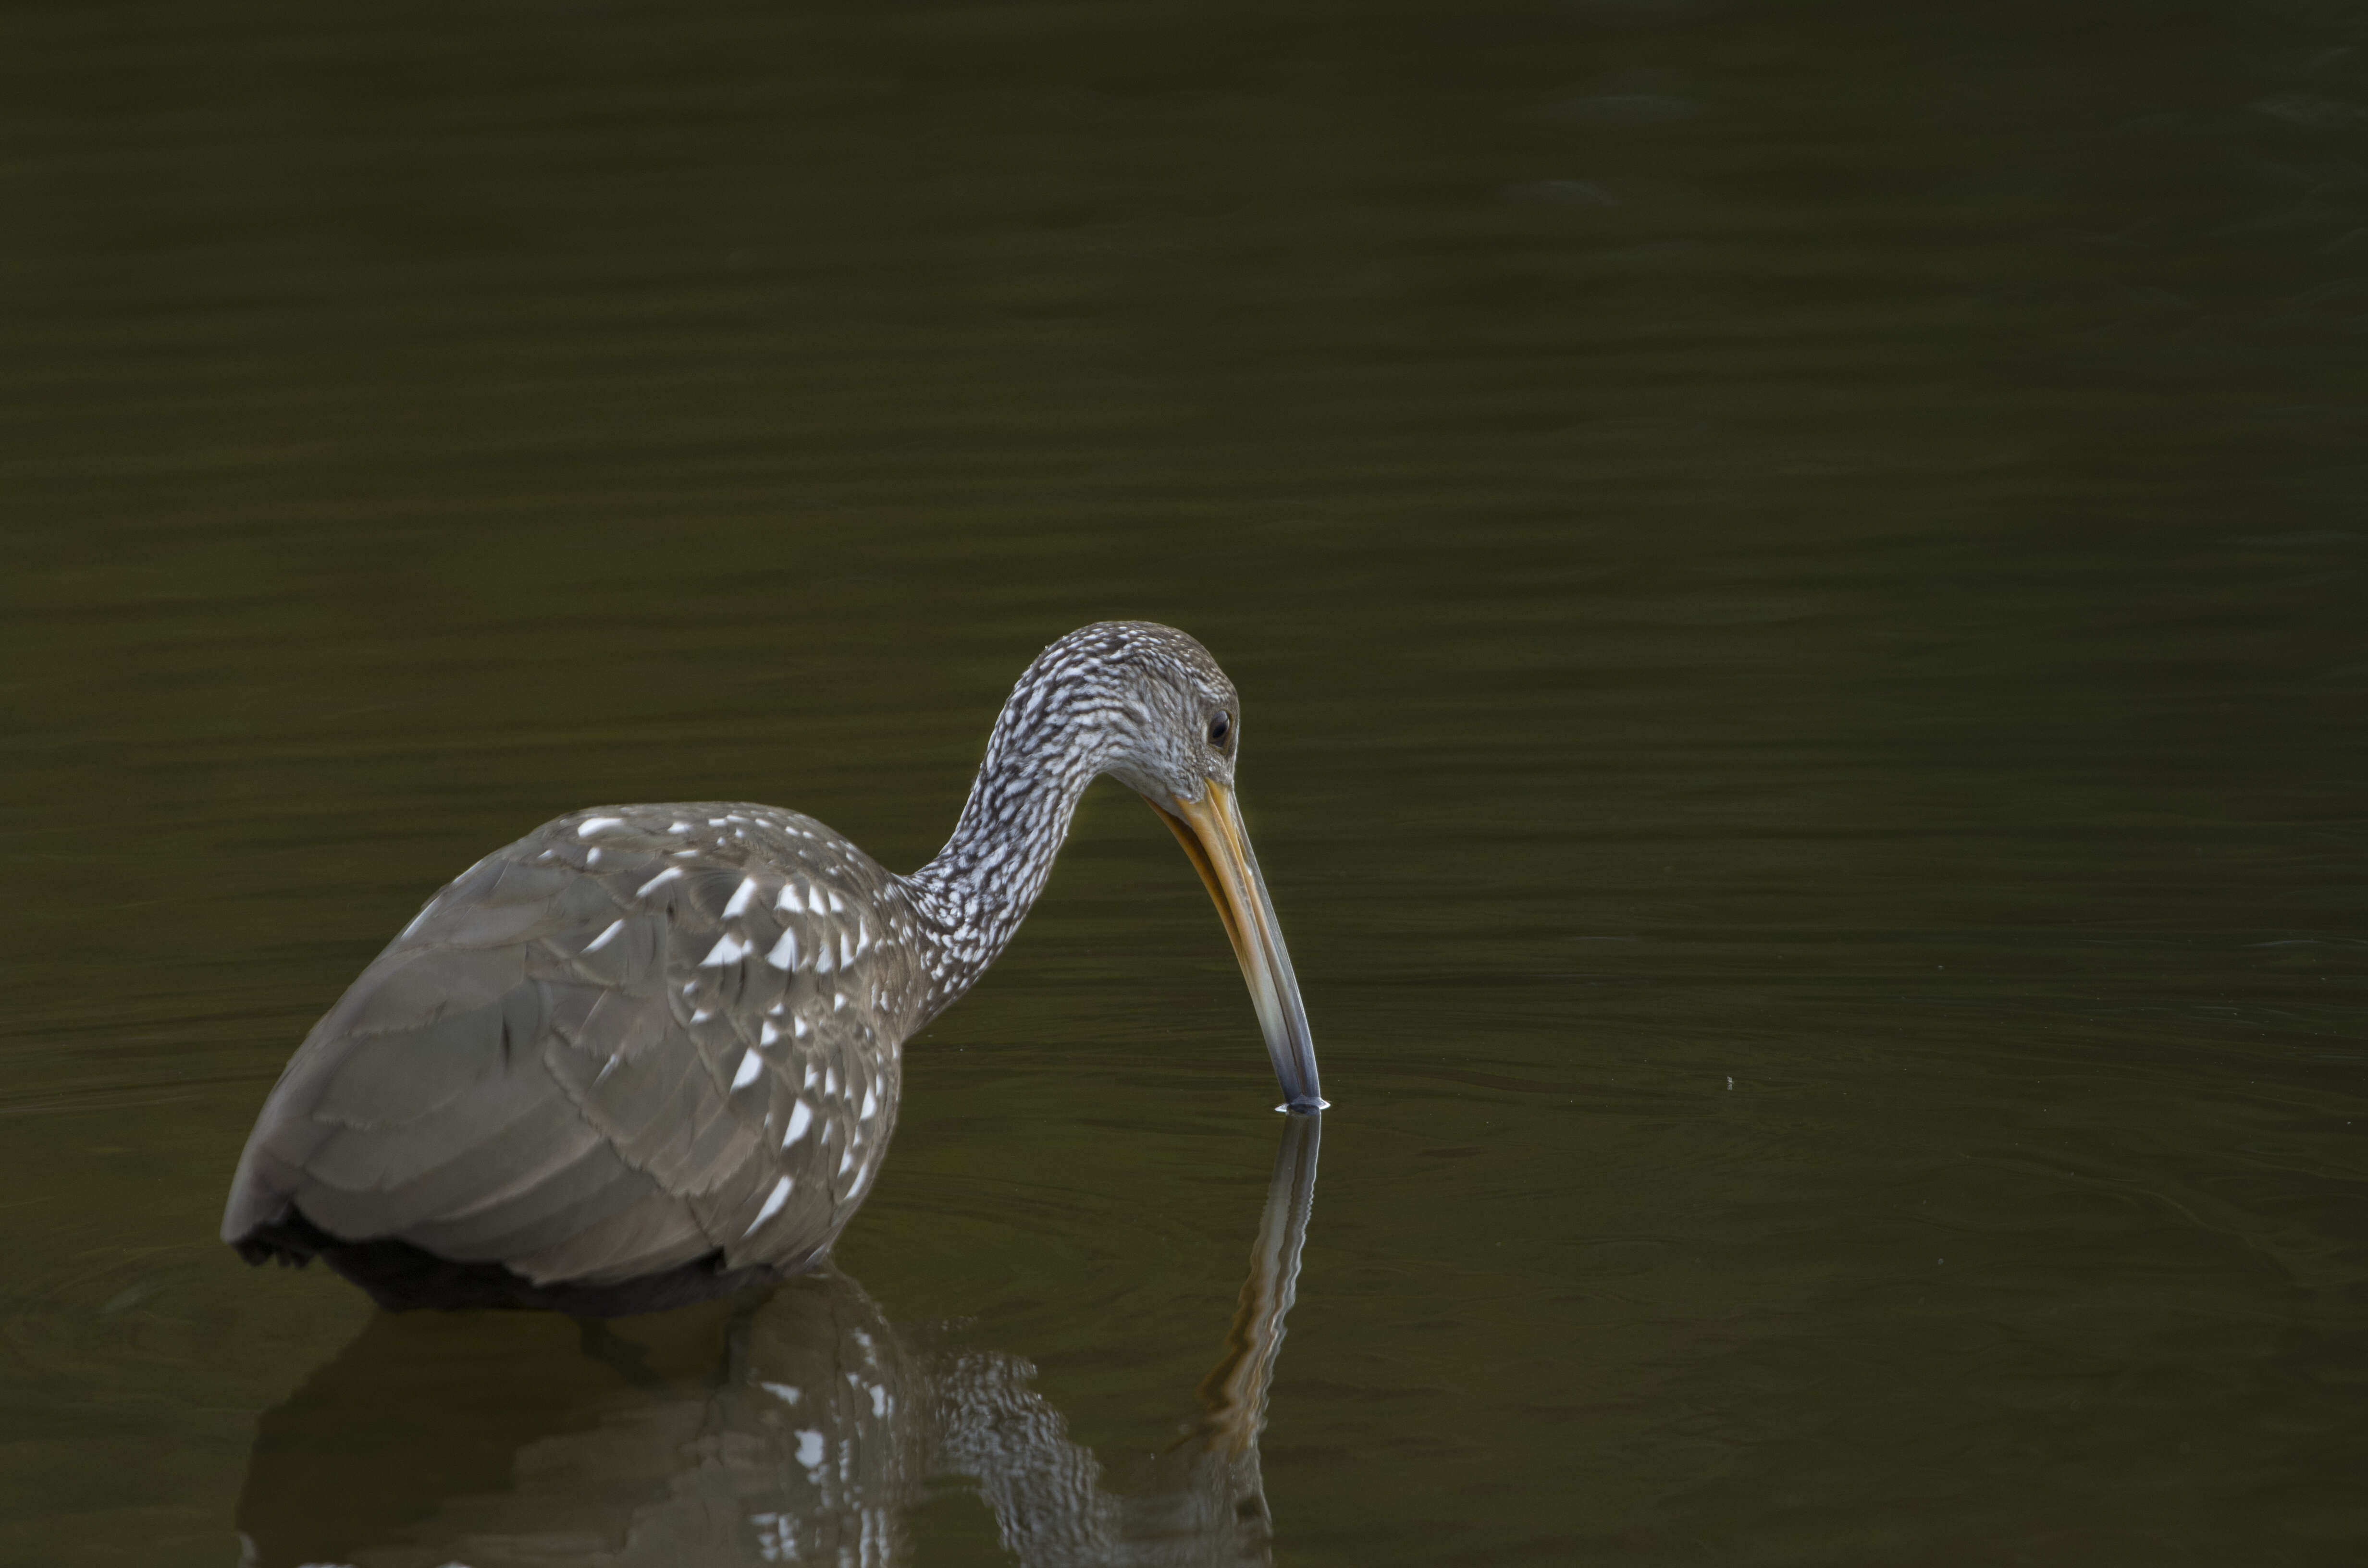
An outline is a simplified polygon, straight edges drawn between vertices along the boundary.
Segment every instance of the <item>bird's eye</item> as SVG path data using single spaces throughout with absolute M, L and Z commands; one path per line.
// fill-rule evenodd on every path
M 1228 713 L 1220 710 L 1210 721 L 1208 733 L 1211 743 L 1221 747 L 1225 744 L 1231 732 L 1231 721 Z

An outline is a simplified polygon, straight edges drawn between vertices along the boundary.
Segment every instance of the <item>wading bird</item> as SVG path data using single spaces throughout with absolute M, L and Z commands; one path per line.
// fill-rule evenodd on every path
M 1121 620 L 1086 627 L 1053 643 L 1030 665 L 1004 706 L 953 836 L 921 870 L 901 877 L 814 819 L 768 805 L 697 803 L 596 808 L 564 815 L 478 863 L 439 892 L 313 1028 L 267 1098 L 233 1178 L 222 1233 L 249 1262 L 325 1260 L 386 1307 L 547 1307 L 590 1317 L 654 1310 L 799 1272 L 819 1259 L 862 1201 L 897 1116 L 904 1042 L 968 990 L 1008 944 L 1042 890 L 1085 788 L 1106 773 L 1142 793 L 1176 834 L 1210 890 L 1242 966 L 1289 1111 L 1322 1108 L 1313 1042 L 1288 954 L 1233 796 L 1240 714 L 1235 688 L 1195 639 L 1166 626 Z

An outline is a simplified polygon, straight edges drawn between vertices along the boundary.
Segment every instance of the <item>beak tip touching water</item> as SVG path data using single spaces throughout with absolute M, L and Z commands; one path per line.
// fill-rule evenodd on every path
M 1151 801 L 1188 853 L 1214 901 L 1247 983 L 1285 1103 L 1277 1109 L 1295 1114 L 1316 1114 L 1329 1105 L 1321 1095 L 1312 1036 L 1292 963 L 1269 895 L 1230 789 L 1211 778 L 1197 801 L 1176 795 L 1171 803 Z

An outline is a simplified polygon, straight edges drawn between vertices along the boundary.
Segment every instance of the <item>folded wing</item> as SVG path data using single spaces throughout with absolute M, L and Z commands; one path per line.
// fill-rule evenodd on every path
M 765 807 L 690 805 L 620 808 L 562 818 L 479 864 L 441 892 L 312 1031 L 268 1098 L 242 1160 L 224 1218 L 224 1239 L 259 1257 L 257 1235 L 295 1214 L 343 1242 L 398 1240 L 458 1263 L 500 1263 L 536 1284 L 620 1282 L 713 1256 L 724 1267 L 799 1267 L 825 1248 L 862 1199 L 892 1129 L 910 969 L 893 880 L 815 823 Z

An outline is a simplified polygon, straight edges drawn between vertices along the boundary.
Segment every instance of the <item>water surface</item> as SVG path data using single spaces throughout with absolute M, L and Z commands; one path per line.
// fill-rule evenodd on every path
M 624 1527 L 568 1499 L 692 1497 L 678 1562 L 761 1562 L 785 1491 L 701 1490 L 738 1433 L 793 1468 L 799 1442 L 720 1403 L 865 1327 L 924 1388 L 983 1367 L 1144 1542 L 1234 1550 L 1175 1524 L 1246 1290 L 1280 1130 L 1252 1018 L 1215 917 L 1166 833 L 1113 785 L 1091 796 L 1040 911 L 984 986 L 915 1045 L 896 1148 L 837 1267 L 746 1324 L 669 1318 L 605 1360 L 551 1321 L 384 1320 L 323 1273 L 249 1272 L 213 1239 L 224 1185 L 261 1096 L 306 1027 L 438 883 L 551 814 L 601 801 L 743 798 L 798 806 L 908 869 L 948 830 L 1002 691 L 1042 643 L 1089 619 L 1147 615 L 1195 631 L 1244 688 L 1243 797 L 1307 994 L 1334 1109 L 1258 1460 L 1278 1563 L 2351 1562 L 2368 1540 L 2368 13 L 2352 5 L 1792 6 L 1636 0 L 1511 5 L 313 7 L 23 5 L 0 34 L 0 1560 L 105 1564 L 307 1562 L 632 1562 Z M 854 1550 L 925 1564 L 1011 1560 L 991 1483 L 953 1464 L 920 1469 Z M 288 1435 L 354 1460 L 290 1484 Z

